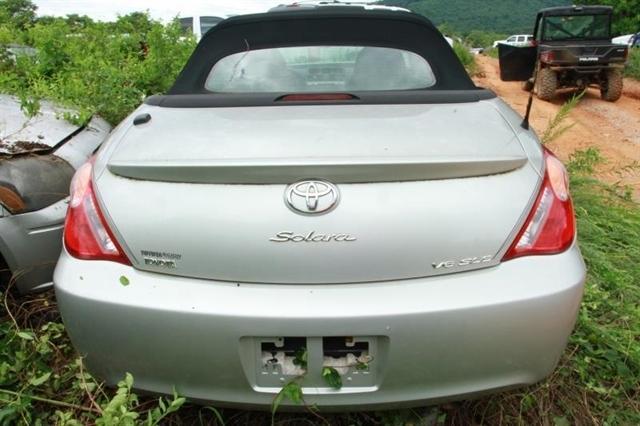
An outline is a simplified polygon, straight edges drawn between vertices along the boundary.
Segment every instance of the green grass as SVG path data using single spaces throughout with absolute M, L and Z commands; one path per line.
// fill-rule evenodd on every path
M 575 153 L 569 164 L 572 190 L 578 221 L 580 246 L 589 270 L 584 299 L 576 328 L 559 366 L 550 378 L 537 385 L 477 400 L 420 409 L 372 413 L 330 414 L 276 414 L 275 424 L 291 424 L 297 421 L 320 422 L 319 415 L 331 424 L 346 425 L 390 424 L 419 424 L 427 419 L 437 419 L 446 424 L 584 424 L 623 425 L 640 423 L 640 240 L 640 206 L 630 200 L 626 189 L 607 185 L 589 177 L 601 157 L 595 149 Z M 183 404 L 177 396 L 159 403 L 156 397 L 138 398 L 130 392 L 130 378 L 122 382 L 118 390 L 104 388 L 84 370 L 65 333 L 52 293 L 22 297 L 15 296 L 12 291 L 4 291 L 0 311 L 0 424 L 80 424 L 95 423 L 108 425 L 152 423 L 163 417 L 166 424 L 271 424 L 270 414 L 220 409 Z
M 640 48 L 633 48 L 629 55 L 629 59 L 627 65 L 625 69 L 625 76 L 640 80 Z
M 453 46 L 454 51 L 460 60 L 470 76 L 475 75 L 478 71 L 478 67 L 476 63 L 474 55 L 468 50 L 467 46 L 463 44 L 456 41 Z
M 491 47 L 486 49 L 485 49 L 483 53 L 484 54 L 488 56 L 493 58 L 498 59 L 499 55 L 499 53 L 498 48 Z

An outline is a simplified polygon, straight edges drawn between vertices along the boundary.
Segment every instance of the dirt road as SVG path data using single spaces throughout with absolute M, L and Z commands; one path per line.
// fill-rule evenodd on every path
M 571 129 L 549 144 L 550 149 L 566 161 L 575 150 L 583 150 L 589 147 L 596 147 L 607 161 L 597 169 L 598 177 L 607 182 L 630 186 L 633 190 L 635 199 L 640 200 L 640 82 L 625 78 L 623 98 L 613 104 L 600 99 L 598 90 L 589 89 L 579 104 L 572 112 L 565 124 L 576 123 Z M 520 113 L 524 114 L 528 97 L 528 93 L 521 89 L 521 82 L 504 82 L 499 79 L 498 60 L 480 54 L 476 58 L 481 68 L 480 76 L 475 78 L 476 84 L 494 91 Z M 562 94 L 552 102 L 547 102 L 534 98 L 531 120 L 532 126 L 538 134 L 542 135 L 550 119 L 554 117 L 563 102 L 569 99 L 572 94 Z

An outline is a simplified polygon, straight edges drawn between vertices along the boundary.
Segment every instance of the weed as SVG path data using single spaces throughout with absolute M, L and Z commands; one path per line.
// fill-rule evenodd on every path
M 629 54 L 629 58 L 627 64 L 625 68 L 625 76 L 633 78 L 640 81 L 640 48 L 632 48 Z
M 22 55 L 13 60 L 4 58 L 7 53 L 0 53 L 0 92 L 19 95 L 26 115 L 31 115 L 38 110 L 32 100 L 49 99 L 78 111 L 63 116 L 75 124 L 85 124 L 92 114 L 99 114 L 113 124 L 118 123 L 148 96 L 166 91 L 171 85 L 195 46 L 193 37 L 186 37 L 177 23 L 165 26 L 142 15 L 147 24 L 136 27 L 127 27 L 126 31 L 119 31 L 118 23 L 92 23 L 82 27 L 76 27 L 62 19 L 57 19 L 50 23 L 39 23 L 22 32 L 15 30 L 8 32 L 15 42 L 25 40 L 36 49 L 34 56 Z M 6 28 L 0 22 L 0 33 Z
M 41 104 L 39 99 L 35 97 L 30 97 L 22 93 L 19 97 L 20 103 L 20 107 L 23 112 L 28 118 L 32 118 L 38 115 L 40 111 Z
M 596 166 L 604 162 L 604 159 L 596 148 L 591 147 L 583 151 L 577 151 L 570 155 L 570 159 L 567 165 L 567 168 L 570 173 L 578 175 L 593 175 Z
M 467 71 L 469 75 L 474 76 L 478 71 L 478 67 L 476 63 L 474 55 L 470 52 L 466 46 L 459 42 L 455 40 L 453 47 L 454 51 L 463 65 Z
M 324 380 L 331 388 L 338 389 L 342 388 L 342 381 L 341 377 L 339 373 L 335 368 L 326 366 L 322 370 L 322 376 Z
M 133 378 L 129 373 L 119 384 L 115 393 L 105 390 L 103 385 L 98 383 L 84 369 L 82 360 L 75 354 L 58 315 L 52 293 L 22 297 L 16 301 L 9 287 L 0 296 L 3 302 L 0 314 L 0 425 L 20 424 L 52 424 L 77 425 L 91 423 L 104 426 L 157 425 L 164 419 L 179 410 L 186 400 L 174 392 L 173 397 L 147 401 L 142 409 L 137 396 L 132 392 Z
M 567 125 L 563 125 L 563 123 L 568 117 L 571 112 L 578 104 L 584 95 L 584 91 L 580 93 L 572 96 L 570 100 L 564 103 L 554 117 L 549 122 L 542 136 L 541 141 L 544 145 L 556 139 L 561 135 L 574 126 L 575 123 Z
M 484 54 L 487 56 L 497 59 L 499 56 L 499 52 L 498 48 L 491 47 L 484 50 L 483 53 Z

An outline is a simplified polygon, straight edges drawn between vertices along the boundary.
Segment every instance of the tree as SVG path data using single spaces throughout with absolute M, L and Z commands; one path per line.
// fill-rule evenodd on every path
M 149 16 L 148 12 L 133 12 L 126 15 L 119 15 L 117 21 L 113 24 L 118 32 L 131 34 L 136 33 L 145 35 L 149 33 L 154 26 L 154 22 Z
M 583 0 L 582 3 L 587 4 L 596 4 L 613 6 L 614 10 L 614 15 L 612 25 L 612 30 L 614 34 L 622 34 L 635 33 L 640 31 L 640 0 Z
M 438 26 L 445 23 L 455 32 L 464 34 L 474 30 L 486 31 L 509 34 L 528 33 L 532 31 L 535 21 L 535 17 L 539 9 L 554 6 L 565 6 L 571 4 L 571 0 L 530 0 L 526 1 L 520 0 L 383 0 L 382 4 L 404 7 L 427 17 Z M 575 0 L 577 4 L 583 0 Z
M 67 14 L 66 19 L 67 24 L 73 29 L 85 28 L 92 24 L 93 24 L 93 20 L 89 16 L 85 15 L 71 14 Z
M 37 7 L 31 0 L 0 0 L 0 23 L 6 23 L 11 25 L 20 29 L 24 29 L 34 23 L 36 19 L 36 13 Z
M 499 40 L 505 39 L 509 36 L 507 34 L 503 34 L 485 31 L 473 30 L 464 38 L 467 44 L 473 47 L 485 47 L 483 48 L 491 47 L 494 41 Z

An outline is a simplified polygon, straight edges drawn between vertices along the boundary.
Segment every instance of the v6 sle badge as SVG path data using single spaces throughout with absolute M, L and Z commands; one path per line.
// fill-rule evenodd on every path
M 486 256 L 472 257 L 465 258 L 458 260 L 447 260 L 439 262 L 433 263 L 432 266 L 435 269 L 447 269 L 457 267 L 461 267 L 480 264 L 489 262 L 493 259 L 493 255 L 484 255 Z

